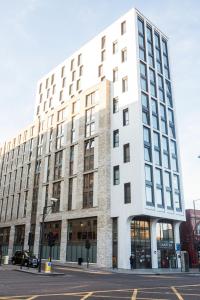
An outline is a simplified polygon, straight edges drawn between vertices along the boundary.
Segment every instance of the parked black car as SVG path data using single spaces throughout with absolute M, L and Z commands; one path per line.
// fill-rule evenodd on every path
M 21 264 L 19 265 L 23 264 L 24 266 L 37 267 L 38 267 L 38 260 L 36 256 L 28 251 L 16 251 L 14 255 L 11 260 L 12 262 L 12 264 Z M 22 264 L 22 260 L 23 258 L 23 262 Z

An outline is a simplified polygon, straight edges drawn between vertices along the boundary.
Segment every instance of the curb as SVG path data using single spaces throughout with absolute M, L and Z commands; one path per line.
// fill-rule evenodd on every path
M 13 270 L 15 271 L 25 273 L 27 273 L 33 275 L 48 276 L 60 276 L 65 275 L 65 273 L 51 272 L 52 273 L 38 272 L 33 272 L 29 270 L 17 269 Z

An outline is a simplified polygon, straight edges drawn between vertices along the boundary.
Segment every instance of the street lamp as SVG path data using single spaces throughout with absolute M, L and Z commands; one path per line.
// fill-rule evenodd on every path
M 44 232 L 44 225 L 45 217 L 46 217 L 48 213 L 47 210 L 48 208 L 52 208 L 58 200 L 57 198 L 52 198 L 50 199 L 52 203 L 51 205 L 45 205 L 43 208 L 42 220 L 41 227 L 40 241 L 39 252 L 39 259 L 38 272 L 41 272 L 41 268 L 42 254 L 43 248 Z

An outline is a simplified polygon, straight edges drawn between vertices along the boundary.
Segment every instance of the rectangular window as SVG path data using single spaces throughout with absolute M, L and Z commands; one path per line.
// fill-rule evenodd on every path
M 121 24 L 121 35 L 124 35 L 126 32 L 126 21 L 123 21 Z
M 147 43 L 148 57 L 148 61 L 150 66 L 153 67 L 154 67 L 154 56 L 153 43 L 152 32 L 152 28 L 148 26 L 147 27 Z
M 120 183 L 120 176 L 119 165 L 115 166 L 113 168 L 113 184 L 115 185 L 119 185 Z
M 90 140 L 85 141 L 85 145 L 84 160 L 84 171 L 93 170 L 94 168 L 94 139 L 90 139 Z
M 175 139 L 176 138 L 175 129 L 174 118 L 174 114 L 172 110 L 170 109 L 168 109 L 168 113 L 169 127 L 169 133 L 170 137 Z
M 23 216 L 25 219 L 27 212 L 27 208 L 28 196 L 28 192 L 27 190 L 24 194 L 24 207 Z
M 101 39 L 101 49 L 104 49 L 106 45 L 106 38 L 104 35 Z
M 119 101 L 118 97 L 114 97 L 116 98 L 113 98 L 113 113 L 115 113 L 119 111 Z
M 72 210 L 72 202 L 73 188 L 73 178 L 71 178 L 69 179 L 68 192 L 68 209 L 69 211 Z
M 161 164 L 161 152 L 160 141 L 160 137 L 159 133 L 155 132 L 153 132 L 154 148 L 154 162 L 155 164 L 160 166 Z
M 116 82 L 118 79 L 118 68 L 114 68 L 116 69 L 113 69 L 113 82 Z
M 144 28 L 144 24 L 143 19 L 142 21 L 139 17 L 138 20 L 138 35 L 139 51 L 139 58 L 144 61 L 146 60 L 146 56 L 145 41 Z
M 63 155 L 63 151 L 58 151 L 60 152 L 56 152 L 55 155 L 54 171 L 54 180 L 57 180 L 61 178 L 62 176 L 62 165 Z
M 166 92 L 166 97 L 168 106 L 173 107 L 172 98 L 171 84 L 170 83 L 167 79 L 165 82 Z
M 75 69 L 72 73 L 72 81 L 74 81 L 76 77 L 76 73 Z
M 172 140 L 170 142 L 171 158 L 171 167 L 173 171 L 178 172 L 178 164 L 177 155 L 176 142 Z
M 144 147 L 144 159 L 149 162 L 153 161 L 152 160 L 151 149 L 151 142 L 150 129 L 146 127 L 143 127 L 143 131 Z
M 127 108 L 123 110 L 123 126 L 125 126 L 129 125 L 129 113 L 128 108 Z
M 144 93 L 141 94 L 142 108 L 142 119 L 144 124 L 150 125 L 149 107 L 149 104 L 148 95 L 147 95 Z
M 61 77 L 64 77 L 65 73 L 65 67 L 64 65 L 61 69 Z
M 101 52 L 101 62 L 105 61 L 106 55 L 106 51 L 104 50 L 102 51 Z
M 75 141 L 76 134 L 75 127 L 75 117 L 76 116 L 72 117 L 71 124 L 71 143 L 74 143 Z
M 165 106 L 161 104 L 160 107 L 160 111 L 161 125 L 161 129 L 162 133 L 167 134 L 167 124 L 166 113 Z
M 147 78 L 147 72 L 146 65 L 144 63 L 140 62 L 140 79 L 141 89 L 147 92 L 148 91 Z
M 130 181 L 129 183 L 125 183 L 124 186 L 124 203 L 126 204 L 131 203 L 131 186 Z
M 158 74 L 158 86 L 159 100 L 163 102 L 165 102 L 165 98 L 164 87 L 163 77 L 162 76 Z
M 93 92 L 89 94 L 86 96 L 86 107 L 90 106 L 95 105 L 95 92 Z
M 164 136 L 162 138 L 163 157 L 163 166 L 168 169 L 170 168 L 169 153 L 168 138 Z
M 57 150 L 63 147 L 64 145 L 64 123 L 61 123 L 57 125 L 57 129 L 56 144 L 56 148 Z
M 93 192 L 94 178 L 94 174 L 92 173 L 88 173 L 90 174 L 85 174 L 83 180 L 83 208 L 89 208 L 93 207 Z
M 94 109 L 96 108 L 92 107 L 94 108 L 89 108 L 91 109 L 86 110 L 85 115 L 85 137 L 91 137 L 89 136 L 94 135 L 95 131 L 95 111 Z
M 168 58 L 168 52 L 167 45 L 167 41 L 163 39 L 162 42 L 163 55 L 164 69 L 164 73 L 166 78 L 170 79 L 169 63 Z
M 153 206 L 154 205 L 153 190 L 153 185 L 152 170 L 152 166 L 146 164 L 145 167 L 145 177 L 146 193 L 146 201 L 147 205 Z
M 78 56 L 78 60 L 77 64 L 79 67 L 82 63 L 82 54 L 79 54 Z
M 123 79 L 122 77 L 122 91 L 123 93 L 128 91 L 128 77 L 124 77 Z
M 150 87 L 150 92 L 153 97 L 156 97 L 157 96 L 156 89 L 156 85 L 155 72 L 151 69 L 149 67 L 149 71 Z
M 159 130 L 159 125 L 158 110 L 158 105 L 156 100 L 155 99 L 151 99 L 152 116 L 152 122 L 153 128 Z
M 103 65 L 99 65 L 98 70 L 98 77 L 104 76 L 103 75 Z
M 121 59 L 122 63 L 126 61 L 127 61 L 127 48 L 125 48 L 121 50 Z
M 72 59 L 70 65 L 70 70 L 72 71 L 74 68 L 74 59 Z
M 157 71 L 162 74 L 162 65 L 161 56 L 160 41 L 160 37 L 158 33 L 156 32 L 155 31 L 154 37 L 155 45 L 156 59 Z
M 117 53 L 118 49 L 118 42 L 116 41 L 114 42 L 113 43 L 113 54 Z
M 174 174 L 173 176 L 174 190 L 174 203 L 176 211 L 181 211 L 182 209 L 181 202 L 180 191 L 180 187 L 179 176 Z
M 71 146 L 70 149 L 70 160 L 69 164 L 70 162 L 69 169 L 69 174 L 70 176 L 73 175 L 74 163 L 74 146 Z
M 57 199 L 57 200 L 52 207 L 52 213 L 60 212 L 59 211 L 60 207 L 60 203 L 61 189 L 61 182 L 57 182 L 53 184 L 53 198 Z
M 130 162 L 130 144 L 128 143 L 124 145 L 123 148 L 123 157 L 124 163 Z
M 155 169 L 155 173 L 156 189 L 155 196 L 157 205 L 158 207 L 162 207 L 164 206 L 163 203 L 163 185 L 162 174 L 162 170 L 157 168 Z
M 114 130 L 113 133 L 113 148 L 118 147 L 119 147 L 119 130 L 117 129 L 118 130 Z
M 168 172 L 165 172 L 164 183 L 165 181 L 165 197 L 166 195 L 165 199 L 166 205 L 168 209 L 173 209 L 172 191 L 171 176 L 172 175 Z

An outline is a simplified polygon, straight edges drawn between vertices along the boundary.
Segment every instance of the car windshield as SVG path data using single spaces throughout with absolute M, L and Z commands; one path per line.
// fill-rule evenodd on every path
M 25 255 L 31 258 L 36 258 L 36 256 L 32 253 L 27 251 L 26 250 Z

